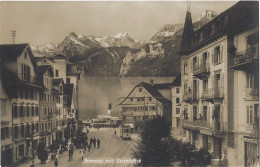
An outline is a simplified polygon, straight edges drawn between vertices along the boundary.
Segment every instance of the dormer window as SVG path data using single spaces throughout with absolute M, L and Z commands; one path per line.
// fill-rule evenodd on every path
M 24 58 L 27 59 L 27 52 L 25 50 L 24 54 Z
M 142 92 L 142 88 L 139 88 L 139 92 Z

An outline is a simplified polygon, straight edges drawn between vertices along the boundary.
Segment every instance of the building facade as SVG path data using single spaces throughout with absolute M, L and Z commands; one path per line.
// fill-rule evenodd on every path
M 133 126 L 132 132 L 136 133 L 140 133 L 142 129 L 143 122 L 146 120 L 151 119 L 157 116 L 165 116 L 171 123 L 171 101 L 168 99 L 171 99 L 171 91 L 169 85 L 171 84 L 153 84 L 153 82 L 149 83 L 146 83 L 142 82 L 135 86 L 135 87 L 129 94 L 119 105 L 120 111 L 122 115 L 122 122 L 125 124 L 130 124 L 132 128 Z M 165 96 L 161 95 L 164 94 Z
M 250 155 L 250 163 L 255 162 L 252 158 L 258 156 L 258 149 L 251 151 L 253 144 L 243 144 L 240 137 L 245 138 L 246 133 L 244 129 L 240 127 L 246 127 L 246 109 L 249 112 L 248 121 L 253 120 L 255 114 L 249 113 L 259 113 L 258 106 L 257 94 L 254 86 L 250 85 L 250 74 L 248 74 L 249 78 L 245 78 L 246 74 L 242 72 L 238 72 L 234 66 L 235 60 L 239 59 L 237 55 L 248 46 L 244 43 L 247 34 L 253 33 L 258 31 L 258 14 L 258 2 L 239 2 L 205 25 L 198 30 L 193 32 L 191 14 L 188 10 L 186 17 L 181 48 L 181 67 L 182 81 L 181 88 L 183 92 L 182 103 L 182 112 L 183 110 L 182 125 L 183 129 L 187 130 L 187 139 L 198 148 L 206 147 L 213 157 L 212 165 L 231 165 L 233 166 L 249 164 L 249 162 L 243 162 L 245 158 L 240 157 L 241 162 L 237 161 L 239 156 L 237 151 L 241 147 L 251 149 L 245 153 Z M 246 91 L 254 92 L 254 98 L 246 101 Z M 258 86 L 258 77 L 252 77 L 252 84 Z M 255 57 L 258 59 L 258 48 L 254 48 Z

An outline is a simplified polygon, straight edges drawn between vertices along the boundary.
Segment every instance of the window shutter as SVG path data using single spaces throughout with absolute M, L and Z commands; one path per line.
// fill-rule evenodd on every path
M 212 49 L 211 52 L 212 63 L 214 66 L 214 56 L 215 58 L 214 53 L 214 49 Z
M 224 61 L 223 60 L 223 44 L 221 44 L 220 51 L 220 62 Z
M 247 106 L 247 124 L 249 124 L 249 106 Z

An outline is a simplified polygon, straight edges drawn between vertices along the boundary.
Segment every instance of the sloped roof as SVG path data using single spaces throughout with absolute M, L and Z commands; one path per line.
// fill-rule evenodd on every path
M 51 65 L 40 65 L 42 66 L 37 66 L 37 72 L 38 74 L 42 74 L 48 71 L 49 71 L 50 75 L 53 76 L 53 71 Z
M 47 59 L 53 62 L 53 58 L 51 57 L 47 57 L 43 56 L 45 57 L 35 57 L 35 61 L 37 62 L 41 60 L 46 58 Z
M 58 54 L 53 57 L 55 58 L 62 58 L 66 59 L 66 57 L 65 56 L 61 54 Z
M 184 28 L 183 33 L 181 44 L 181 48 L 180 50 L 181 52 L 189 48 L 191 44 L 191 37 L 193 33 L 193 29 L 192 20 L 191 13 L 188 11 L 187 10 L 186 16 Z
M 138 84 L 137 84 L 129 94 L 120 104 L 122 104 L 131 94 L 135 89 L 137 87 L 144 87 L 154 98 L 160 102 L 165 104 L 166 103 L 171 103 L 171 101 L 170 101 L 163 96 L 162 95 L 162 94 L 157 90 L 161 88 L 157 88 L 161 86 L 164 84 L 157 84 L 153 85 L 148 83 L 142 82 Z M 169 83 L 165 84 L 168 85 L 168 84 Z M 165 86 L 164 87 L 165 89 Z
M 178 74 L 178 75 L 172 83 L 172 86 L 181 86 L 181 73 Z
M 1 57 L 3 56 L 10 59 L 15 59 L 19 56 L 21 55 L 21 54 L 25 49 L 28 45 L 29 44 L 6 44 L 4 45 L 0 45 L 0 53 Z
M 62 78 L 58 78 L 56 79 L 52 79 L 53 86 L 59 85 L 59 84 L 63 82 L 63 79 Z

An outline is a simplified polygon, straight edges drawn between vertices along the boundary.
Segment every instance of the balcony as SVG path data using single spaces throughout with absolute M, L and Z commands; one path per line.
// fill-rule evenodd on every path
M 259 57 L 259 52 L 257 48 L 253 47 L 243 51 L 236 53 L 234 57 L 231 59 L 231 63 L 230 68 L 236 70 L 240 70 L 245 71 L 249 69 L 255 70 L 258 71 L 256 68 L 257 67 L 259 67 L 258 61 Z
M 221 99 L 225 98 L 224 97 L 224 93 L 223 88 L 210 88 L 208 89 L 204 89 L 201 96 L 201 99 L 208 101 L 212 103 L 214 103 L 214 100 Z
M 182 98 L 183 101 L 187 103 L 191 103 L 192 101 L 192 91 L 188 91 L 190 92 L 185 92 Z
M 210 68 L 209 63 L 205 63 L 197 65 L 196 65 L 193 70 L 193 76 L 200 79 L 207 77 L 209 77 L 210 72 Z
M 251 88 L 247 88 L 246 91 L 246 98 L 254 100 L 254 99 L 257 100 L 259 99 L 259 90 L 257 89 Z
M 182 122 L 183 122 L 182 127 L 183 125 L 183 129 L 188 130 L 193 130 L 198 131 L 202 134 L 213 136 L 214 135 L 220 135 L 224 134 L 223 125 L 223 123 L 214 121 L 211 123 L 207 121 L 197 120 L 191 121 L 193 120 L 183 119 Z

